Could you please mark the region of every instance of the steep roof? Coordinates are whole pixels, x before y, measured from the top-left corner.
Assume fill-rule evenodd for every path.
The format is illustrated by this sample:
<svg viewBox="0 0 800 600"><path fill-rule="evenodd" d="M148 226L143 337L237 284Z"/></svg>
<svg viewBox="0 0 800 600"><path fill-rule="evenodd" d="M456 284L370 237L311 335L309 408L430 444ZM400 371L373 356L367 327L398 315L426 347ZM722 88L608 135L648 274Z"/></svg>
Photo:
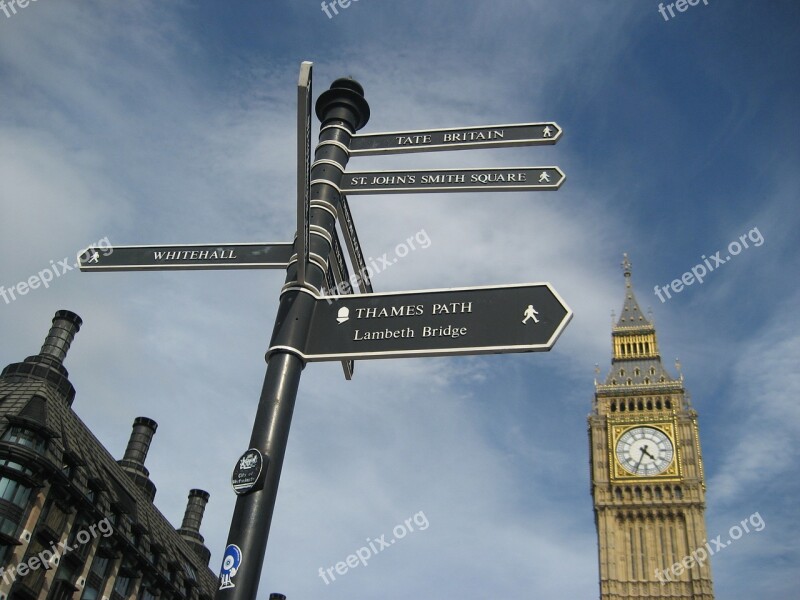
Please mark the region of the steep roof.
<svg viewBox="0 0 800 600"><path fill-rule="evenodd" d="M654 327L651 321L646 318L640 307L635 295L631 280L632 266L627 254L625 252L622 264L625 280L625 296L621 313L614 329L620 329L627 330L630 328L639 328L654 331Z"/></svg>

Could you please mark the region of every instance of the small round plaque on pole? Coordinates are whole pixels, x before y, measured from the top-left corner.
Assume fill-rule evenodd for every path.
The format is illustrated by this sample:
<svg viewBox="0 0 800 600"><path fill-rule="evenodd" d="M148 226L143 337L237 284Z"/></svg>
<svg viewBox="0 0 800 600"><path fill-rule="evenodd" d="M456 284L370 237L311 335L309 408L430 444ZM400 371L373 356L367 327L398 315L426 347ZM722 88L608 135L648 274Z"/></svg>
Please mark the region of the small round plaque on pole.
<svg viewBox="0 0 800 600"><path fill-rule="evenodd" d="M246 450L238 460L233 472L231 482L233 489L237 495L243 495L260 488L264 485L261 476L265 461L261 452L254 448Z"/></svg>

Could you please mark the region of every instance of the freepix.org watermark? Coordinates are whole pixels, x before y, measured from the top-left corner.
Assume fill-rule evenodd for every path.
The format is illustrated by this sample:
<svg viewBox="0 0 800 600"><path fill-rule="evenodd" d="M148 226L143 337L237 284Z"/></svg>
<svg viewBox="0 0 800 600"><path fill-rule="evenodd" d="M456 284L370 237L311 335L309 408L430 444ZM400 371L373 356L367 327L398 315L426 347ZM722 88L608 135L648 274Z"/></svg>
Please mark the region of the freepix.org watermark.
<svg viewBox="0 0 800 600"><path fill-rule="evenodd" d="M35 2L37 0L0 0L0 11L1 9L7 18L11 18L12 16L17 14L17 8L22 9L26 8L31 2Z"/></svg>
<svg viewBox="0 0 800 600"><path fill-rule="evenodd" d="M79 267L77 262L70 263L70 258L66 257L61 261L50 260L50 265L27 279L8 287L0 284L0 295L7 305L19 297L26 295L31 291L41 287L48 288L50 283L56 278L61 276L68 272ZM90 251L105 256L109 255L114 251L107 236L90 246Z"/></svg>
<svg viewBox="0 0 800 600"><path fill-rule="evenodd" d="M345 559L326 569L320 566L318 574L327 585L336 580L336 574L342 576L351 569L360 566L368 566L368 561L377 554L390 547L397 541L404 538L415 531L414 524L418 531L425 531L429 526L429 522L423 511L420 511L393 528L392 533L394 537L386 541L386 533L374 539L366 538L367 545L360 548L353 554L349 555Z"/></svg>
<svg viewBox="0 0 800 600"><path fill-rule="evenodd" d="M747 518L732 526L728 531L729 539L723 542L720 535L709 541L703 546L696 549L680 561L665 569L655 569L655 575L662 585L674 581L671 576L679 577L683 572L696 566L701 566L710 557L720 550L727 547L746 533L751 533L750 525L756 533L762 531L766 525L759 512L755 512Z"/></svg>
<svg viewBox="0 0 800 600"><path fill-rule="evenodd" d="M674 9L681 13L686 11L690 6L693 7L698 5L701 1L704 5L708 6L708 0L676 0L675 2L664 5L664 3L659 3L658 10L663 17L665 21L668 21L676 16ZM669 12L669 16L667 16L667 12Z"/></svg>
<svg viewBox="0 0 800 600"><path fill-rule="evenodd" d="M345 9L349 8L352 2L355 2L359 0L333 0L327 1L323 0L321 3L321 9L328 17L330 19L339 14L338 8Z"/></svg>
<svg viewBox="0 0 800 600"><path fill-rule="evenodd" d="M48 569L59 563L61 557L101 536L108 538L113 532L113 528L107 517L104 519L77 533L72 546L68 545L66 541L56 543L52 542L50 546L31 556L25 562L6 568L0 566L0 573L3 583L8 584L13 583L17 577L24 577L29 573L42 568Z"/></svg>
<svg viewBox="0 0 800 600"><path fill-rule="evenodd" d="M739 236L738 240L731 241L726 248L728 253L725 257L721 257L722 249L709 257L701 256L702 262L694 266L691 270L684 273L680 279L673 280L669 285L663 286L656 285L653 292L663 303L672 297L670 291L677 294L683 291L684 287L692 285L696 282L702 284L705 277L717 268L750 247L748 240L757 248L765 242L759 228L755 227L748 232Z"/></svg>
<svg viewBox="0 0 800 600"><path fill-rule="evenodd" d="M388 251L376 258L370 256L358 273L351 274L350 279L338 283L335 287L323 289L323 295L328 296L347 295L358 289L360 282L371 281L374 275L384 271L416 249L426 249L430 247L431 240L425 229L421 229L413 235L408 237L405 241L396 245L394 249L394 256L390 257ZM328 304L332 304L333 298L327 298Z"/></svg>

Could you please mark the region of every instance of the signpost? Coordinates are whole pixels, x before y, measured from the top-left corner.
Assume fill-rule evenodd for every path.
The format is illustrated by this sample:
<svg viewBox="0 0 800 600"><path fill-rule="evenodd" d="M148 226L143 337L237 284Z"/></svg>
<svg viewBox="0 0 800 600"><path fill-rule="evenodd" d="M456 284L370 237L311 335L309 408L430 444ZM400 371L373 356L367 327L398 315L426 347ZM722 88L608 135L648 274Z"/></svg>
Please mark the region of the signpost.
<svg viewBox="0 0 800 600"><path fill-rule="evenodd" d="M312 62L303 62L298 82L297 133L297 234L293 243L132 246L85 250L79 257L81 271L265 268L286 268L286 277L267 355L267 369L247 450L239 459L231 479L237 498L222 565L216 600L251 600L256 598L300 376L307 361L341 360L347 379L351 378L354 359L540 351L550 350L573 314L549 283L374 293L345 194L557 190L566 178L558 167L541 167L345 172L349 156L546 144L557 143L563 131L553 122L359 135L371 113L361 85L349 78L337 79L316 101L316 113L322 125L312 164L310 146ZM361 294L346 295L351 280L335 228L339 217ZM323 296L325 286L339 293Z"/></svg>
<svg viewBox="0 0 800 600"><path fill-rule="evenodd" d="M561 138L562 130L554 121L545 123L535 123L424 130L406 131L365 134L357 134L352 137L349 150L351 156L388 154L414 152L438 151L554 144Z"/></svg>
<svg viewBox="0 0 800 600"><path fill-rule="evenodd" d="M556 190L564 183L565 175L557 166L544 167L444 169L345 172L339 192L346 195L369 194L456 192L542 191Z"/></svg>
<svg viewBox="0 0 800 600"><path fill-rule="evenodd" d="M352 295L317 299L312 322L311 334L305 349L293 349L309 361L341 360L345 358L367 359L540 351L550 350L573 314L549 283L424 290L417 291Z"/></svg>
<svg viewBox="0 0 800 600"><path fill-rule="evenodd" d="M286 268L290 262L294 252L292 243L236 243L238 244L152 245L106 247L100 250L90 247L78 254L78 263L81 271L177 270L195 269L200 270L217 269L271 269Z"/></svg>

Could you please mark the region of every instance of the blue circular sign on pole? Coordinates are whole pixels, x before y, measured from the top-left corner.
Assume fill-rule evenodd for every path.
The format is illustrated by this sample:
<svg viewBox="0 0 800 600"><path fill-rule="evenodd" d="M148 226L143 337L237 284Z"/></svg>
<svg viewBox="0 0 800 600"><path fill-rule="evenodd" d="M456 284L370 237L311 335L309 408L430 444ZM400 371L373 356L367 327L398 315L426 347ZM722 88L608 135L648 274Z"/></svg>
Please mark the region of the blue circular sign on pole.
<svg viewBox="0 0 800 600"><path fill-rule="evenodd" d="M220 585L219 590L228 589L236 586L231 580L237 573L242 560L242 553L239 547L233 544L229 544L226 548L223 558L222 566L220 576Z"/></svg>

